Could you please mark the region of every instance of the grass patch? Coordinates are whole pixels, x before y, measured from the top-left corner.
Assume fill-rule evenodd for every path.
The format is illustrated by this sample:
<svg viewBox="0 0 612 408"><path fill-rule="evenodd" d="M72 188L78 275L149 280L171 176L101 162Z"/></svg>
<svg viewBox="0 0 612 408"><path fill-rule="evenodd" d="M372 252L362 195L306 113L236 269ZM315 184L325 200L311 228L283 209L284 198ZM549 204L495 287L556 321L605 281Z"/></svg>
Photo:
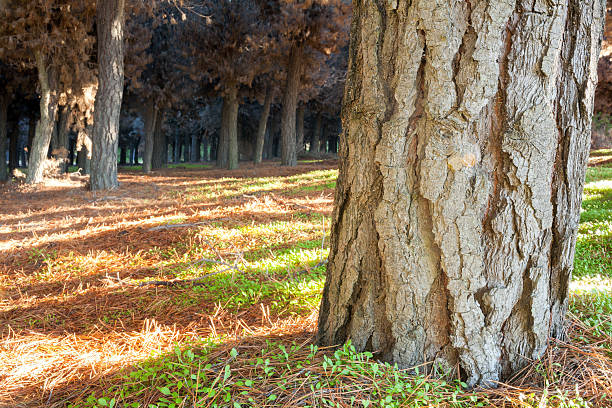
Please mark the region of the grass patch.
<svg viewBox="0 0 612 408"><path fill-rule="evenodd" d="M206 181L197 186L174 192L179 196L184 196L192 201L225 199L229 198L266 192L281 192L289 195L301 192L316 191L324 190L326 188L334 188L337 175L337 170L316 170L307 173L286 177L235 178L227 178L210 181Z"/></svg>
<svg viewBox="0 0 612 408"><path fill-rule="evenodd" d="M287 344L271 341L251 347L238 347L213 355L213 347L176 349L174 354L140 364L136 370L123 375L123 383L112 388L102 396L92 394L83 403L74 403L70 407L108 407L112 406L139 407L259 407L270 406L339 407L346 406L394 408L403 406L426 407L445 405L456 408L488 406L485 395L467 391L466 384L455 381L433 380L417 372L410 372L375 360L371 353L357 353L350 342L336 351L322 350L313 345Z"/></svg>

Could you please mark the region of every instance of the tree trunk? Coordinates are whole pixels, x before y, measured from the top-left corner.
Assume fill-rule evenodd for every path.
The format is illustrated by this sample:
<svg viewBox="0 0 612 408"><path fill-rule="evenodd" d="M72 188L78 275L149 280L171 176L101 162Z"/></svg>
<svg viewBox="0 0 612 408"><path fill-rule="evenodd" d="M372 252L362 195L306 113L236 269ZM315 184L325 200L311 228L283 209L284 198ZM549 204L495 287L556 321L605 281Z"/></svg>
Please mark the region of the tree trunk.
<svg viewBox="0 0 612 408"><path fill-rule="evenodd" d="M265 100L260 118L257 132L256 141L253 160L256 165L262 162L264 145L267 125L271 104L273 97L273 93L269 86L266 90Z"/></svg>
<svg viewBox="0 0 612 408"><path fill-rule="evenodd" d="M309 152L311 153L318 154L320 151L320 143L322 127L322 122L323 118L321 113L319 111L316 116L315 123L311 140Z"/></svg>
<svg viewBox="0 0 612 408"><path fill-rule="evenodd" d="M120 145L119 148L120 153L119 158L119 164L123 166L127 165L128 150L126 145Z"/></svg>
<svg viewBox="0 0 612 408"><path fill-rule="evenodd" d="M354 2L350 57L343 113L344 135L340 150L340 171L336 193L328 269L319 318L320 343L334 346L350 338L356 348L381 351L381 357L406 368L431 362L430 367L459 367L468 384L494 385L545 353L549 336L562 337L589 142L597 64L606 4L597 0L567 0L544 6L492 0L479 3L445 1L431 2L386 2L388 9L374 2Z"/></svg>
<svg viewBox="0 0 612 408"><path fill-rule="evenodd" d="M304 149L304 122L305 106L302 104L300 104L297 109L296 116L296 155L303 153Z"/></svg>
<svg viewBox="0 0 612 408"><path fill-rule="evenodd" d="M9 146L9 170L11 171L18 168L18 150L19 128L19 119L18 117L13 121L9 121L8 124Z"/></svg>
<svg viewBox="0 0 612 408"><path fill-rule="evenodd" d="M91 148L92 142L89 136L91 132L91 126L87 126L84 130L79 131L77 138L77 166L80 170L81 174L90 174L91 152Z"/></svg>
<svg viewBox="0 0 612 408"><path fill-rule="evenodd" d="M194 133L191 136L190 158L190 161L194 163L199 162L200 158L200 140L199 135L198 135Z"/></svg>
<svg viewBox="0 0 612 408"><path fill-rule="evenodd" d="M143 115L145 142L143 157L143 173L150 173L152 168L151 166L154 146L154 136L157 114L158 109L153 101L147 101Z"/></svg>
<svg viewBox="0 0 612 408"><path fill-rule="evenodd" d="M139 136L134 142L132 147L131 158L131 164L134 165L138 165L139 163L139 147L141 139Z"/></svg>
<svg viewBox="0 0 612 408"><path fill-rule="evenodd" d="M289 65L287 69L287 79L282 102L281 125L281 165L292 166L297 165L296 136L296 111L298 99L298 92L300 87L301 67L303 52L303 47L300 43L292 46L290 53Z"/></svg>
<svg viewBox="0 0 612 408"><path fill-rule="evenodd" d="M9 173L8 172L6 156L7 146L7 119L8 111L9 99L6 95L0 94L0 181L7 181Z"/></svg>
<svg viewBox="0 0 612 408"><path fill-rule="evenodd" d="M164 112L161 108L157 112L155 121L154 138L152 159L151 168L154 170L165 168L167 164L166 138L162 128L163 124L163 120Z"/></svg>
<svg viewBox="0 0 612 408"><path fill-rule="evenodd" d="M98 81L98 89L95 100L94 117L93 143L90 186L91 190L113 189L118 187L117 170L117 155L120 120L120 114L124 83L123 57L124 53L123 44L124 8L125 0L108 0L106 1L98 1L96 13L99 72Z"/></svg>
<svg viewBox="0 0 612 408"><path fill-rule="evenodd" d="M221 115L222 115L221 122L221 129L220 129L217 147L217 151L216 166L219 168L226 168L228 164L229 140L227 133L229 126L229 102L227 97L223 97L223 101Z"/></svg>
<svg viewBox="0 0 612 408"><path fill-rule="evenodd" d="M32 150L33 142L35 137L37 118L36 120L36 115L33 111L29 116L28 125L28 148L27 152L28 166L29 168L30 163L30 159Z"/></svg>
<svg viewBox="0 0 612 408"><path fill-rule="evenodd" d="M209 151L210 139L210 134L206 131L205 131L201 138L202 142L202 158L201 156L202 161L206 162L210 161Z"/></svg>
<svg viewBox="0 0 612 408"><path fill-rule="evenodd" d="M238 85L236 84L229 87L228 94L228 128L227 132L228 144L228 159L227 168L230 170L239 168L238 134L238 112L239 108L238 89Z"/></svg>
<svg viewBox="0 0 612 408"><path fill-rule="evenodd" d="M37 123L34 138L32 142L29 164L28 173L26 180L27 184L34 184L42 182L43 178L43 171L57 114L58 100L58 96L55 87L56 87L55 74L52 70L51 74L45 63L45 58L40 50L35 50L35 56L41 97L40 100L40 118Z"/></svg>
<svg viewBox="0 0 612 408"><path fill-rule="evenodd" d="M69 161L68 159L70 154L69 149L69 133L71 124L70 120L71 116L70 108L67 106L63 106L60 110L59 116L58 127L58 145L56 149L56 156L64 160L61 166L60 171L62 173L66 173L68 169Z"/></svg>

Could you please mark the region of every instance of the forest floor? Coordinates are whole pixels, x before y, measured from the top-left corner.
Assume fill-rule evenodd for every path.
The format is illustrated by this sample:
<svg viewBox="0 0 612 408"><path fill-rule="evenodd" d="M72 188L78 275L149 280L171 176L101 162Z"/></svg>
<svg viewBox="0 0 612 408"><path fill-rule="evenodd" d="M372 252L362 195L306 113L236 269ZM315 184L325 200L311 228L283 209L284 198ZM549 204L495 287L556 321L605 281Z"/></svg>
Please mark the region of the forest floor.
<svg viewBox="0 0 612 408"><path fill-rule="evenodd" d="M412 406L612 407L612 152L595 153L588 171L577 249L575 279L572 284L570 342L554 342L546 357L532 364L514 380L493 390L468 390L463 383L403 371L376 361L369 353L356 353L350 344L338 350L322 350L312 345L324 275L337 164L333 161L305 162L290 170L271 163L228 171L185 165L144 176L134 169L120 172L120 189L100 194L87 191L84 177L73 176L33 188L20 184L0 186L0 407L121 407L374 406L393 407Z"/></svg>

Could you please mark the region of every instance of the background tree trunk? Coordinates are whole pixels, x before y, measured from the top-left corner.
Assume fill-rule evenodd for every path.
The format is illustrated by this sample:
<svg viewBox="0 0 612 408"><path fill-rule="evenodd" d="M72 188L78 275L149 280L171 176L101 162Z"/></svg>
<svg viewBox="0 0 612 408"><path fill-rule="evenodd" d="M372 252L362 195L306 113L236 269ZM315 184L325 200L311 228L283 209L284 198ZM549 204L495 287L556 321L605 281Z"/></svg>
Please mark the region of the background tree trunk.
<svg viewBox="0 0 612 408"><path fill-rule="evenodd" d="M238 134L238 113L239 107L238 90L238 86L235 84L229 88L228 103L228 129L227 133L228 141L228 159L227 168L230 170L239 168Z"/></svg>
<svg viewBox="0 0 612 408"><path fill-rule="evenodd" d="M19 167L18 143L19 135L19 117L17 117L12 120L8 122L9 149L9 170L11 171Z"/></svg>
<svg viewBox="0 0 612 408"><path fill-rule="evenodd" d="M7 144L7 118L8 112L9 98L5 94L0 94L0 181L8 181L8 171L6 158Z"/></svg>
<svg viewBox="0 0 612 408"><path fill-rule="evenodd" d="M66 173L68 169L69 145L69 134L71 123L71 116L70 107L64 105L60 110L59 116L58 127L58 144L57 151L57 156L65 160L60 169L60 173Z"/></svg>
<svg viewBox="0 0 612 408"><path fill-rule="evenodd" d="M91 131L91 126L87 126L85 129L80 131L77 138L77 167L81 169L81 175L90 174L91 152L91 147L92 143L89 135Z"/></svg>
<svg viewBox="0 0 612 408"><path fill-rule="evenodd" d="M194 133L191 136L190 160L190 161L194 163L199 162L200 158L200 136Z"/></svg>
<svg viewBox="0 0 612 408"><path fill-rule="evenodd" d="M229 131L229 99L227 96L223 98L222 110L221 127L219 135L216 153L217 153L216 164L217 168L227 168L228 164L229 142L228 129Z"/></svg>
<svg viewBox="0 0 612 408"><path fill-rule="evenodd" d="M164 110L160 109L156 112L155 126L154 131L154 139L152 157L151 168L154 170L165 168L167 164L167 157L166 138L162 128L163 124Z"/></svg>
<svg viewBox="0 0 612 408"><path fill-rule="evenodd" d="M53 71L49 73L42 51L36 50L35 55L41 97L40 100L40 118L37 123L34 138L32 142L28 171L26 182L30 184L40 183L43 179L43 171L57 114L58 101L58 97L55 89L56 85L55 74Z"/></svg>
<svg viewBox="0 0 612 408"><path fill-rule="evenodd" d="M154 145L154 134L156 126L156 121L158 109L153 101L147 101L143 115L144 126L145 142L143 157L143 173L149 173L152 169L152 161Z"/></svg>
<svg viewBox="0 0 612 408"><path fill-rule="evenodd" d="M134 142L132 146L132 150L130 155L131 157L131 164L134 165L138 165L139 163L139 147L141 139L139 136Z"/></svg>
<svg viewBox="0 0 612 408"><path fill-rule="evenodd" d="M208 131L205 131L203 135L202 136L202 161L206 162L210 161L209 149L210 143L210 135Z"/></svg>
<svg viewBox="0 0 612 408"><path fill-rule="evenodd" d="M287 79L282 102L281 125L281 165L292 166L297 165L296 136L296 111L298 100L298 92L300 87L301 71L301 67L303 52L303 46L300 44L295 44L291 48L287 73Z"/></svg>
<svg viewBox="0 0 612 408"><path fill-rule="evenodd" d="M96 18L97 28L98 60L99 64L98 89L95 100L94 117L93 142L90 185L91 190L112 189L118 187L117 172L117 155L119 132L119 123L124 83L124 48L123 44L124 8L125 0L108 0L97 2Z"/></svg>
<svg viewBox="0 0 612 408"><path fill-rule="evenodd" d="M32 112L29 117L28 120L28 143L27 147L28 147L27 155L28 163L28 168L30 164L30 158L32 150L33 143L35 135L36 126L37 120L36 116L37 116L35 112Z"/></svg>
<svg viewBox="0 0 612 408"><path fill-rule="evenodd" d="M299 104L296 113L296 156L302 153L304 149L304 123L305 107L303 104Z"/></svg>
<svg viewBox="0 0 612 408"><path fill-rule="evenodd" d="M320 143L322 127L322 122L323 118L321 113L319 111L316 116L315 123L311 140L309 152L317 154L320 152Z"/></svg>
<svg viewBox="0 0 612 408"><path fill-rule="evenodd" d="M268 87L266 94L262 111L258 126L254 156L253 160L256 165L262 162L264 145L266 132L266 129L270 111L271 103L273 98L273 94L272 90Z"/></svg>
<svg viewBox="0 0 612 408"><path fill-rule="evenodd" d="M595 0L568 0L550 4L489 0L471 8L470 3L447 0L440 2L387 2L387 8L374 2L354 2L350 57L343 113L344 140L340 147L340 172L336 193L328 271L319 318L319 341L330 346L351 339L357 349L380 350L383 358L406 368L431 361L438 368L459 366L469 384L493 385L544 354L550 335L562 337L591 126L594 88L606 2Z"/></svg>

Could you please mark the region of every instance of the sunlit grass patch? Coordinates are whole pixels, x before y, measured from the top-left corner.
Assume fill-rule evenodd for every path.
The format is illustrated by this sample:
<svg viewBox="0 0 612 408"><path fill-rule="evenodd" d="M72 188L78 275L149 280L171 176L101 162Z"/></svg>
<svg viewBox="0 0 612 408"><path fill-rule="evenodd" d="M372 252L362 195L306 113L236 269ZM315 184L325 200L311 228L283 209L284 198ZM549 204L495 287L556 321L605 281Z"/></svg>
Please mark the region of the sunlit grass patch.
<svg viewBox="0 0 612 408"><path fill-rule="evenodd" d="M601 166L591 167L587 169L586 177L585 181L588 185L588 183L596 182L600 180L612 180L612 165L603 165Z"/></svg>
<svg viewBox="0 0 612 408"><path fill-rule="evenodd" d="M258 250L232 260L233 264L228 268L229 258L222 262L214 259L214 251L207 254L211 257L199 262L173 265L176 276L182 279L201 279L193 289L193 297L204 297L207 301L223 304L225 308L234 309L248 307L263 302L271 306L272 311L280 315L310 312L319 305L324 279L324 271L323 260L327 257L328 249L322 247L322 240L303 241L288 248L277 249L273 247ZM184 298L185 307L193 304ZM146 283L148 278L141 281Z"/></svg>
<svg viewBox="0 0 612 408"><path fill-rule="evenodd" d="M584 190L581 216L577 239L576 247L574 277L577 278L599 276L607 276L612 279L612 168L602 166L587 168L586 183Z"/></svg>
<svg viewBox="0 0 612 408"><path fill-rule="evenodd" d="M327 188L334 188L337 175L337 170L316 170L310 172L288 177L232 178L227 178L210 181L200 185L188 188L184 191L178 192L179 195L183 195L191 201L198 200L214 200L224 198L236 197L264 192L281 192L288 194L304 191L318 191Z"/></svg>
<svg viewBox="0 0 612 408"><path fill-rule="evenodd" d="M570 309L585 327L589 335L598 339L602 346L610 350L612 346L612 174L612 167L588 167L583 199L582 210L576 245L575 264L573 279L571 286Z"/></svg>

